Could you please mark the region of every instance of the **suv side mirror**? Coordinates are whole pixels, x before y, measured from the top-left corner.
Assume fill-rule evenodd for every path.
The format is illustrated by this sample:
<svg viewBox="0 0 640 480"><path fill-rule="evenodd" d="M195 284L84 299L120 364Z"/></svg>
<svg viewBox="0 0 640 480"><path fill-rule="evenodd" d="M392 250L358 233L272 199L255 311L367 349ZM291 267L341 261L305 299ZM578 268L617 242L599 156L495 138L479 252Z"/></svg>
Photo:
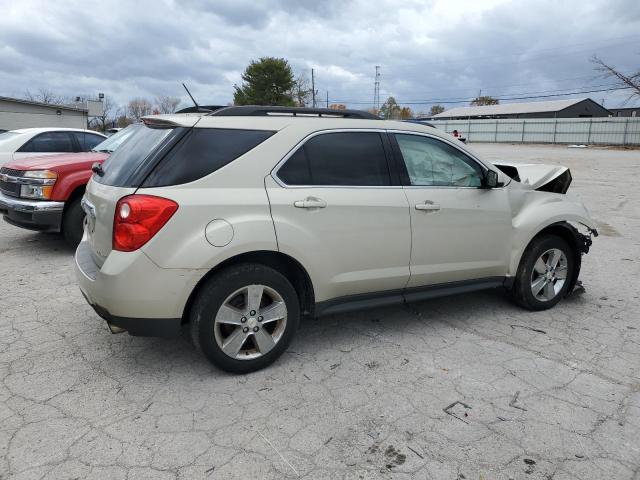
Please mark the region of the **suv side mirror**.
<svg viewBox="0 0 640 480"><path fill-rule="evenodd" d="M486 188L495 188L499 186L498 178L498 174L494 171L492 170L488 170L484 178L484 185L482 185Z"/></svg>

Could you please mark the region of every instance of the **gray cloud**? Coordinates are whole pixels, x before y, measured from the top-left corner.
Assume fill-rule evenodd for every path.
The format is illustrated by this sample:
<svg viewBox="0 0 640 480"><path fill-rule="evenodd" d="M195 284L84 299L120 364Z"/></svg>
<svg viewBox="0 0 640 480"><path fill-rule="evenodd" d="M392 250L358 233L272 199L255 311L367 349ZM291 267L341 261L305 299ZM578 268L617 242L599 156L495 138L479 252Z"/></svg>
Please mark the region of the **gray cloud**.
<svg viewBox="0 0 640 480"><path fill-rule="evenodd" d="M30 0L5 5L0 22L0 94L20 96L27 89L46 88L67 96L102 91L122 104L134 96L178 95L187 100L179 83L185 80L201 103L226 103L232 100L233 84L240 81L240 74L249 61L265 55L286 57L298 73L315 69L321 99L328 89L331 101L340 101L355 107L368 108L373 98L374 65L382 66L382 96L393 95L401 102L411 102L413 110L427 110L431 101L467 98L482 90L483 94L502 95L551 91L611 83L596 73L588 59L595 53L626 71L637 70L640 63L640 3L634 0L553 1L497 0L452 2L445 0L368 1L218 0L111 2L79 1L53 2ZM618 91L586 94L611 106L622 103L627 96Z"/></svg>

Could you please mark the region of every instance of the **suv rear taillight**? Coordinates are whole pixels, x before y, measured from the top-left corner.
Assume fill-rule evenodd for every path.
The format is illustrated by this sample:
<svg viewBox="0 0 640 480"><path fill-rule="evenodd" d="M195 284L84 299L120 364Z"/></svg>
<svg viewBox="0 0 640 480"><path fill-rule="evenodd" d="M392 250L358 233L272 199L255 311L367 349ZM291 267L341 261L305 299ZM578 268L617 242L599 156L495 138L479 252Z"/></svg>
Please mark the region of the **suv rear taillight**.
<svg viewBox="0 0 640 480"><path fill-rule="evenodd" d="M130 252L138 249L148 242L167 222L178 208L178 204L171 200L155 196L134 194L121 198L116 205L113 232L113 249L117 251Z"/></svg>

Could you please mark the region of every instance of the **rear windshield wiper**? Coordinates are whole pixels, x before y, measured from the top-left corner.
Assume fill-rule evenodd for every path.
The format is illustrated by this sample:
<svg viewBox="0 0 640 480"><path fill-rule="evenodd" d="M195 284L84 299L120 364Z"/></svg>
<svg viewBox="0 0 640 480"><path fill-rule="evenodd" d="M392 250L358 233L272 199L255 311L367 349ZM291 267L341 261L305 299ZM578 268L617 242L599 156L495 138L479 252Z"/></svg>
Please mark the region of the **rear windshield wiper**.
<svg viewBox="0 0 640 480"><path fill-rule="evenodd" d="M101 163L100 163L97 162L92 165L91 170L97 175L101 177L104 176L104 171Z"/></svg>
<svg viewBox="0 0 640 480"><path fill-rule="evenodd" d="M102 149L98 150L92 149L93 152L105 153L109 153L109 154L113 152L113 150L109 149Z"/></svg>

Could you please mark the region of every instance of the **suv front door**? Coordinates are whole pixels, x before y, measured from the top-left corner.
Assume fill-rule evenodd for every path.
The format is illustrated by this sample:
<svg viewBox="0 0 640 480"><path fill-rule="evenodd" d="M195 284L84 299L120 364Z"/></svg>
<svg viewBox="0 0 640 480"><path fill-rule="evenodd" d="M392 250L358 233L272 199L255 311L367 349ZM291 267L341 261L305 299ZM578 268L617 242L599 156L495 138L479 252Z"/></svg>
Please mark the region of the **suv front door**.
<svg viewBox="0 0 640 480"><path fill-rule="evenodd" d="M411 273L408 287L415 287L467 280L504 276L507 271L511 230L511 210L505 188L483 189L484 167L460 149L438 138L420 134L398 132L392 135L391 141L397 157L406 195L409 202L412 228Z"/></svg>
<svg viewBox="0 0 640 480"><path fill-rule="evenodd" d="M317 302L349 295L403 289L409 279L410 236L410 221L407 200L401 187L392 178L389 167L390 152L385 134L377 131L325 131L309 137L289 155L266 181L267 188L279 249L297 259L305 266L313 280Z"/></svg>

